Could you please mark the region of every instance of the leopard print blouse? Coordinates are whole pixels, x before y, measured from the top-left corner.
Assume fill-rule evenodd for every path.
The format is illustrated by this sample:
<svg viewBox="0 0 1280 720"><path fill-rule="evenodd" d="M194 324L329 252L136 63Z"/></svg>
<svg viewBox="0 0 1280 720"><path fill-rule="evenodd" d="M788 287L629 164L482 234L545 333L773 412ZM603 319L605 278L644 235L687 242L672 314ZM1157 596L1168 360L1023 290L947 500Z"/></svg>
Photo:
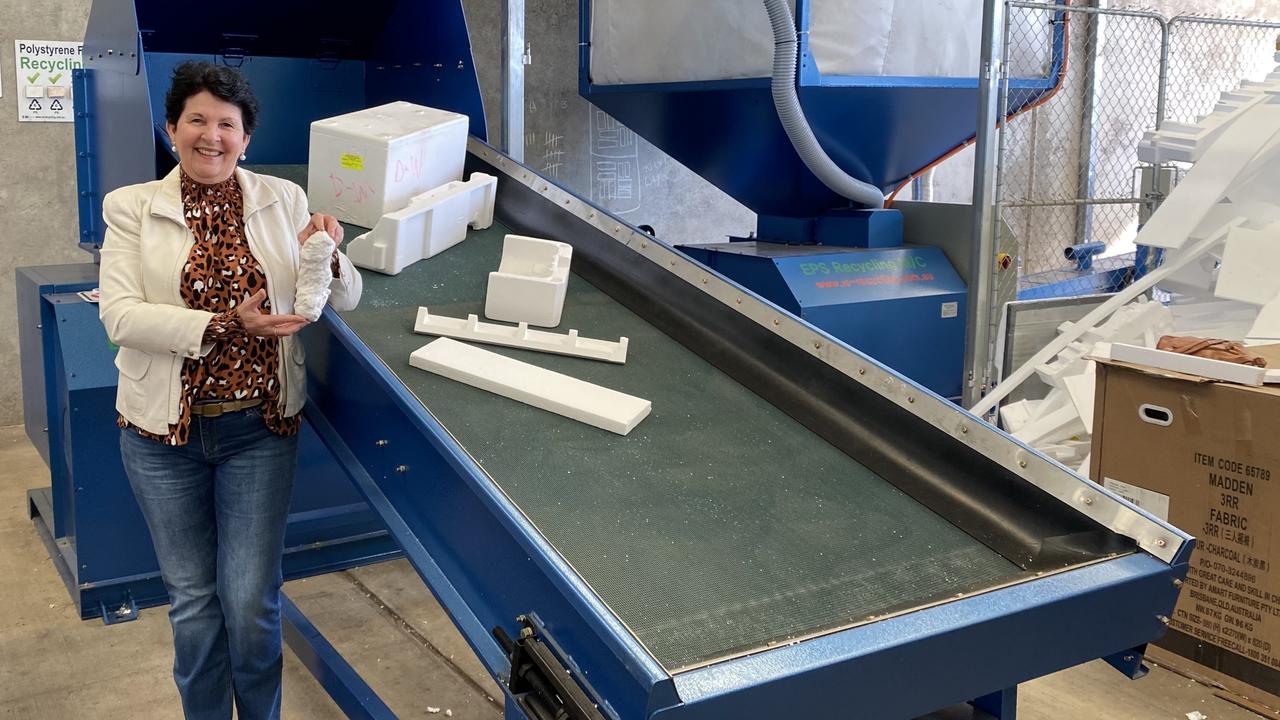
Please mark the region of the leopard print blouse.
<svg viewBox="0 0 1280 720"><path fill-rule="evenodd" d="M280 339L247 336L235 310L236 305L266 286L266 278L242 233L243 197L235 175L215 185L201 185L182 172L181 191L186 223L196 239L182 271L179 294L188 308L215 313L202 338L214 348L203 358L185 358L182 369L178 422L170 424L169 433L160 435L137 429L140 434L176 447L189 441L192 405L200 401L223 401L262 398L261 414L269 430L286 437L299 433L301 416L285 417L278 401L281 390L277 372L281 343ZM269 299L262 304L262 312L270 312ZM122 416L119 425L129 427Z"/></svg>

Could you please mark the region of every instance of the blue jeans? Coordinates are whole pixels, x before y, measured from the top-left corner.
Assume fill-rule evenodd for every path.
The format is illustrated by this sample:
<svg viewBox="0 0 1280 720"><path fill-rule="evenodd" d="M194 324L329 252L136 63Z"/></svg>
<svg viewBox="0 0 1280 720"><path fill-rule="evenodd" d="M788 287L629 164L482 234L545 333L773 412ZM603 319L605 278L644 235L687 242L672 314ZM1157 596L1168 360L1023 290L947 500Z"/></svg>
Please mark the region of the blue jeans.
<svg viewBox="0 0 1280 720"><path fill-rule="evenodd" d="M282 659L280 604L284 534L296 467L297 437L282 437L268 430L257 408L212 418L194 417L187 446L168 446L127 429L121 431L121 453L130 484L150 530L164 583L168 591L175 653L174 676L188 720L231 720L233 699L240 720L276 719L280 713Z"/></svg>

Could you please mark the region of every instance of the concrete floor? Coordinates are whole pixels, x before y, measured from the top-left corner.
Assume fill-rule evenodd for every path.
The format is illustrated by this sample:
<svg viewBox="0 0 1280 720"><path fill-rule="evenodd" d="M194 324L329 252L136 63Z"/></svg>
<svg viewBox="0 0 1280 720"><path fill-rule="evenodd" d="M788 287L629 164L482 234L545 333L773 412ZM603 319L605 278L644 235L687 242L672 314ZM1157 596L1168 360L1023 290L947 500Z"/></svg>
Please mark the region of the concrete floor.
<svg viewBox="0 0 1280 720"><path fill-rule="evenodd" d="M95 718L173 718L182 716L170 673L172 659L169 630L164 608L145 609L137 621L109 627L98 621L81 622L26 513L25 491L48 483L47 469L18 426L0 429L0 602L5 611L0 627L0 716L26 719ZM444 709L460 720L501 718L500 692L411 568L403 560L289 583L285 591L400 718L444 717ZM1212 690L1159 667L1140 682L1129 682L1101 663L1090 663L1022 686L1018 713L1021 720L1103 719L1110 720L1181 720L1196 710L1213 720L1256 720L1256 715L1216 696ZM283 717L314 720L343 716L297 659L286 651Z"/></svg>

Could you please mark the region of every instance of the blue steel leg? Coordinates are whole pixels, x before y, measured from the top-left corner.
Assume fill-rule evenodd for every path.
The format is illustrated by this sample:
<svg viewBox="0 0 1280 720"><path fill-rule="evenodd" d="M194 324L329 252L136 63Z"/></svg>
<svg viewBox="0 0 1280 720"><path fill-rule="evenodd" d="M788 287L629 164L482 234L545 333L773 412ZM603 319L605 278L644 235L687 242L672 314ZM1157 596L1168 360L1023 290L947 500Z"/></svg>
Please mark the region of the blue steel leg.
<svg viewBox="0 0 1280 720"><path fill-rule="evenodd" d="M396 716L285 594L281 592L281 615L283 636L288 645L318 681L347 717L365 720L396 720Z"/></svg>
<svg viewBox="0 0 1280 720"><path fill-rule="evenodd" d="M506 696L504 720L528 720L527 716L520 708L515 700L508 694Z"/></svg>
<svg viewBox="0 0 1280 720"><path fill-rule="evenodd" d="M974 707L987 713L995 720L1015 720L1016 716L1017 694L1017 687L1015 686L977 699L972 702Z"/></svg>
<svg viewBox="0 0 1280 720"><path fill-rule="evenodd" d="M1138 679L1144 676L1149 672L1149 668L1143 663L1146 645L1102 658L1109 664L1130 679Z"/></svg>

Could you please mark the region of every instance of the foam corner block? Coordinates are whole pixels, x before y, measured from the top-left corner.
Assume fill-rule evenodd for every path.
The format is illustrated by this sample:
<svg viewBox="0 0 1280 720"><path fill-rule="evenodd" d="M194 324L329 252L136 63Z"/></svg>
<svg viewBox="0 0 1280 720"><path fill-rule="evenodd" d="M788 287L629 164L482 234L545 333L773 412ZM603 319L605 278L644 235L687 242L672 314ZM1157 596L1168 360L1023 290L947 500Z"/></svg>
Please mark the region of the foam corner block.
<svg viewBox="0 0 1280 720"><path fill-rule="evenodd" d="M473 172L469 180L451 182L413 197L407 206L382 216L372 230L356 237L347 248L346 254L356 266L395 276L408 266L441 253L465 240L468 228L485 229L492 225L496 192L496 176Z"/></svg>
<svg viewBox="0 0 1280 720"><path fill-rule="evenodd" d="M504 239L502 259L498 270L489 274L484 314L488 319L547 327L559 326L565 300L572 257L572 247L566 243L518 235L507 235Z"/></svg>
<svg viewBox="0 0 1280 720"><path fill-rule="evenodd" d="M650 414L653 405L649 401L519 361L447 338L441 338L425 345L409 357L412 366L605 430L625 436Z"/></svg>

